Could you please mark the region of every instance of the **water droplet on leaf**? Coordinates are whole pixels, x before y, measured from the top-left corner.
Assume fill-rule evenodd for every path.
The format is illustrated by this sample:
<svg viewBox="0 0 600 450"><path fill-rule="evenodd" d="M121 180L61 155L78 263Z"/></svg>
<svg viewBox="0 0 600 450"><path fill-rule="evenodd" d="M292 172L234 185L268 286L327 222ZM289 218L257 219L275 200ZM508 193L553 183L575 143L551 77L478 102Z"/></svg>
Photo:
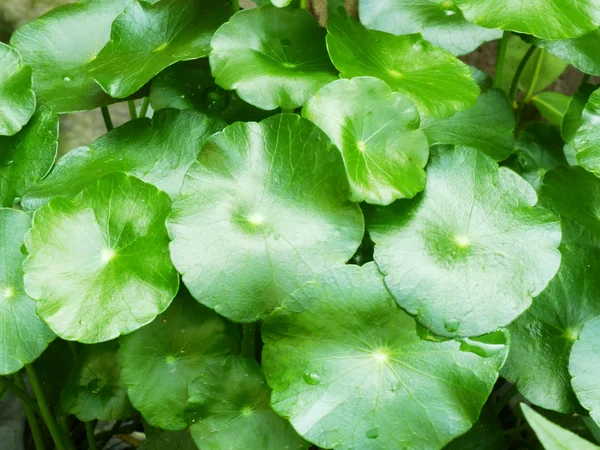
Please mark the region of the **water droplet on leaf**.
<svg viewBox="0 0 600 450"><path fill-rule="evenodd" d="M307 373L304 373L303 378L306 383L310 385L316 385L320 384L320 378L318 374L309 372L305 372Z"/></svg>
<svg viewBox="0 0 600 450"><path fill-rule="evenodd" d="M460 320L450 319L445 321L444 322L444 328L447 332L452 333L456 332L459 328L460 324Z"/></svg>
<svg viewBox="0 0 600 450"><path fill-rule="evenodd" d="M365 432L365 436L369 439L375 439L379 437L379 429L376 427L370 429Z"/></svg>

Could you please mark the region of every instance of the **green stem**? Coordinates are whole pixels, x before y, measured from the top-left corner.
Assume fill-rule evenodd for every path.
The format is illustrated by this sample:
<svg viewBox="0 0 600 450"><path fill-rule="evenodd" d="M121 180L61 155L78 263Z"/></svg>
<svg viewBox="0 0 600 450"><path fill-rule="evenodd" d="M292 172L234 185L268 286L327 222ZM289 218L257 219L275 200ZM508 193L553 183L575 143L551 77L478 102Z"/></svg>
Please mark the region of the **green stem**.
<svg viewBox="0 0 600 450"><path fill-rule="evenodd" d="M4 378L0 380L0 383L4 386L11 392L20 399L23 404L37 414L40 415L40 410L36 403L26 391L24 383L19 383L18 381L19 375L15 373L14 378L15 380L14 384L9 378Z"/></svg>
<svg viewBox="0 0 600 450"><path fill-rule="evenodd" d="M46 400L39 378L33 365L26 365L25 368L35 396L37 400L42 417L58 450L65 450L66 448L61 438L59 430Z"/></svg>
<svg viewBox="0 0 600 450"><path fill-rule="evenodd" d="M304 9L308 9L308 0L301 0L300 5L301 8Z"/></svg>
<svg viewBox="0 0 600 450"><path fill-rule="evenodd" d="M101 109L102 114L107 131L111 131L114 128L110 114L110 113L107 106L102 106Z"/></svg>
<svg viewBox="0 0 600 450"><path fill-rule="evenodd" d="M518 91L518 87L519 81L524 70L529 60L537 47L531 46L526 53L518 66L513 78L509 93L509 98L512 104L515 99Z"/></svg>
<svg viewBox="0 0 600 450"><path fill-rule="evenodd" d="M233 10L234 15L236 13L240 10L239 1L240 0L233 0L232 4Z"/></svg>
<svg viewBox="0 0 600 450"><path fill-rule="evenodd" d="M91 422L85 422L85 427L87 439L89 447L90 450L97 450L97 447L95 439L94 428Z"/></svg>
<svg viewBox="0 0 600 450"><path fill-rule="evenodd" d="M28 399L27 403L20 397L23 402L23 405L36 450L45 450L46 448L45 444L39 423L33 407L28 403L30 402L34 404L39 414L39 409L35 403L27 393L26 395L26 389L24 381L20 372L16 372L14 376L15 387L23 391Z"/></svg>
<svg viewBox="0 0 600 450"><path fill-rule="evenodd" d="M128 102L128 106L130 114L131 119L133 120L137 119L137 113L136 109L135 102L134 100L129 100Z"/></svg>
<svg viewBox="0 0 600 450"><path fill-rule="evenodd" d="M535 93L535 89L538 82L545 55L545 49L540 49L539 53L537 58L535 67L531 82L529 86L525 96L524 103L528 103L532 97Z"/></svg>
<svg viewBox="0 0 600 450"><path fill-rule="evenodd" d="M149 97L144 97L144 98L141 105L139 115L138 117L140 118L144 118L146 117L149 105Z"/></svg>
<svg viewBox="0 0 600 450"><path fill-rule="evenodd" d="M257 323L247 323L243 325L243 335L240 354L241 356L249 358L255 358L256 354L256 335Z"/></svg>
<svg viewBox="0 0 600 450"><path fill-rule="evenodd" d="M504 31L502 38L500 41L497 54L496 68L494 82L494 87L501 88L503 81L503 75L506 56L508 44L510 36L510 31Z"/></svg>

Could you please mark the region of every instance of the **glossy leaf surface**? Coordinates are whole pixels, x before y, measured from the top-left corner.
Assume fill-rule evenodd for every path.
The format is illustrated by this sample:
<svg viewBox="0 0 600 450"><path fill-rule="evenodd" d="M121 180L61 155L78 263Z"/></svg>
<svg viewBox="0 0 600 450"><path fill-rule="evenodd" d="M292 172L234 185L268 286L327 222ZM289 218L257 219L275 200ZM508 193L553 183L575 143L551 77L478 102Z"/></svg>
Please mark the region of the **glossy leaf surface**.
<svg viewBox="0 0 600 450"><path fill-rule="evenodd" d="M13 48L1 42L0 43L0 136L11 136L18 132L28 121L35 111L36 101L35 95L31 89L32 83L31 75L32 71L30 66L24 64L19 52Z"/></svg>
<svg viewBox="0 0 600 450"><path fill-rule="evenodd" d="M597 124L600 117L600 90L596 90L591 95L583 111L581 119L581 125L576 132L573 141L575 151L577 160L582 167L600 177L600 130Z"/></svg>
<svg viewBox="0 0 600 450"><path fill-rule="evenodd" d="M552 54L571 64L583 72L593 75L600 75L600 56L597 50L600 45L600 30L596 30L575 39L547 40L538 39L534 41L535 45L546 50Z"/></svg>

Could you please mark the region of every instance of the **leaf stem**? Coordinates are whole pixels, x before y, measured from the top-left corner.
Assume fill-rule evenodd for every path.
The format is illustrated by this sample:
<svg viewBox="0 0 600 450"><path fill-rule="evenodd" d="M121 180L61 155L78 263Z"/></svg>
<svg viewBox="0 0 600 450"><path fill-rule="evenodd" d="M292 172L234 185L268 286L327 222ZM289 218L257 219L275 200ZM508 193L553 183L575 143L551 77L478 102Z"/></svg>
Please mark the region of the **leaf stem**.
<svg viewBox="0 0 600 450"><path fill-rule="evenodd" d="M102 114L107 131L110 131L114 129L113 123L107 106L102 106L101 109Z"/></svg>
<svg viewBox="0 0 600 450"><path fill-rule="evenodd" d="M535 89L538 82L545 55L545 50L541 48L538 54L534 71L531 82L529 86L525 96L524 103L528 103L531 99L535 93Z"/></svg>
<svg viewBox="0 0 600 450"><path fill-rule="evenodd" d="M510 89L509 94L509 98L512 104L516 97L518 91L518 87L519 81L524 70L529 60L536 49L536 46L531 46L526 53L522 59L514 75Z"/></svg>
<svg viewBox="0 0 600 450"><path fill-rule="evenodd" d="M144 97L141 104L140 111L138 117L140 118L144 118L146 117L149 105L149 97Z"/></svg>
<svg viewBox="0 0 600 450"><path fill-rule="evenodd" d="M508 44L510 36L510 31L504 31L503 35L500 41L498 48L496 65L494 83L494 87L500 88L503 82L503 75L506 56Z"/></svg>
<svg viewBox="0 0 600 450"><path fill-rule="evenodd" d="M89 447L90 450L97 450L97 447L95 439L94 428L92 422L85 422L85 427L87 439Z"/></svg>
<svg viewBox="0 0 600 450"><path fill-rule="evenodd" d="M240 0L233 0L232 2L233 12L234 14L238 12L240 10L239 1Z"/></svg>
<svg viewBox="0 0 600 450"><path fill-rule="evenodd" d="M24 383L19 383L20 376L18 374L14 374L14 383L8 377L0 379L0 383L4 386L11 392L20 399L24 406L29 407L34 412L40 416L40 410L36 403L26 391Z"/></svg>
<svg viewBox="0 0 600 450"><path fill-rule="evenodd" d="M249 323L243 324L243 335L242 339L240 355L244 357L251 358L256 358L256 336L257 322L253 323Z"/></svg>
<svg viewBox="0 0 600 450"><path fill-rule="evenodd" d="M130 114L131 119L133 120L137 119L137 113L136 109L135 102L134 100L129 100L128 102L128 106Z"/></svg>
<svg viewBox="0 0 600 450"><path fill-rule="evenodd" d="M9 386L7 387L21 399L26 415L36 450L45 450L46 448L40 426L35 411L39 414L39 409L31 397L26 392L25 384L22 376L20 372L14 373L14 387L20 390L27 397L27 402Z"/></svg>
<svg viewBox="0 0 600 450"><path fill-rule="evenodd" d="M33 365L26 365L25 368L35 396L37 400L42 417L47 426L51 436L56 446L57 450L65 450L66 448L61 438L59 430L46 400L38 375Z"/></svg>
<svg viewBox="0 0 600 450"><path fill-rule="evenodd" d="M304 9L308 9L308 0L301 0L300 5L301 8Z"/></svg>

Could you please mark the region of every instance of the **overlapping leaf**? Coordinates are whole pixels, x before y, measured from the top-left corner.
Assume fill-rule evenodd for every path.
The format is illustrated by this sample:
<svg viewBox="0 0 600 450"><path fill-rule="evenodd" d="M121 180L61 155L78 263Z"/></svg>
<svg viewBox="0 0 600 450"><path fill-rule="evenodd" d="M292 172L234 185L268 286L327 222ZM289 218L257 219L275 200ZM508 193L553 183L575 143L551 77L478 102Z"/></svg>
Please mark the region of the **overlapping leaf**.
<svg viewBox="0 0 600 450"><path fill-rule="evenodd" d="M471 52L485 42L498 39L502 36L501 30L484 28L466 20L458 7L452 1L440 0L359 0L359 12L361 22L368 28L398 35L417 33L421 33L424 38L434 44L447 50L456 55L461 55Z"/></svg>
<svg viewBox="0 0 600 450"><path fill-rule="evenodd" d="M140 449L141 450L164 450L168 449L183 450L198 450L191 436L189 429L185 429L181 431L167 431L152 427L145 424L144 427L144 431L146 435L146 439Z"/></svg>
<svg viewBox="0 0 600 450"><path fill-rule="evenodd" d="M183 430L186 426L184 411L188 397L188 384L196 378L212 363L222 361L239 350L239 329L193 300L185 292L181 292L169 309L150 324L132 334L121 337L119 355L122 366L121 378L127 387L131 402L150 424L168 430Z"/></svg>
<svg viewBox="0 0 600 450"><path fill-rule="evenodd" d="M454 440L444 447L444 450L506 450L507 446L503 425L491 407L486 405L483 409L478 420L468 432Z"/></svg>
<svg viewBox="0 0 600 450"><path fill-rule="evenodd" d="M134 93L163 69L178 61L189 60L207 56L210 52L210 43L213 33L229 16L231 9L230 1L224 0L162 0L153 2L137 1L131 3L113 22L109 42L90 64L91 74L104 90L113 97L120 98L126 97Z"/></svg>
<svg viewBox="0 0 600 450"><path fill-rule="evenodd" d="M92 183L73 199L57 197L36 212L33 226L26 238L28 257L23 264L26 292L37 301L37 311L54 332L64 339L90 343L102 342L133 331L150 322L170 304L178 289L178 277L169 259L167 233L163 222L170 210L170 198L153 186L121 173L113 173Z"/></svg>
<svg viewBox="0 0 600 450"><path fill-rule="evenodd" d="M537 39L534 41L535 45L546 50L552 54L571 64L583 72L592 75L600 75L600 56L597 51L600 45L600 30L595 30L589 33L574 39L549 40Z"/></svg>
<svg viewBox="0 0 600 450"><path fill-rule="evenodd" d="M324 32L311 14L305 10L293 8L279 9L271 6L240 11L216 32L211 44L210 65L217 84L226 89L235 90L243 100L262 109L271 110L281 107L285 109L294 109L302 105L323 86L337 78L337 72L329 59L325 45Z"/></svg>
<svg viewBox="0 0 600 450"><path fill-rule="evenodd" d="M321 447L341 449L359 448L363 450L401 448L439 449L451 440L469 429L476 420L492 388L505 357L504 336L500 333L483 346L489 353L484 357L467 350L467 346L455 341L437 342L422 341L417 334L415 321L397 308L382 282L382 278L373 262L361 267L349 265L321 273L285 300L282 307L274 312L263 325L263 365L268 383L273 390L272 405L277 412L290 420L295 429L307 439ZM473 350L479 343L471 341Z"/></svg>
<svg viewBox="0 0 600 450"><path fill-rule="evenodd" d="M560 127L572 97L556 92L541 92L530 99L537 108L545 119L552 125Z"/></svg>
<svg viewBox="0 0 600 450"><path fill-rule="evenodd" d="M448 117L457 112L474 106L480 90L471 76L469 68L450 53L426 41L418 34L398 36L378 31L369 30L346 15L339 12L329 17L328 24L327 46L332 60L341 73L341 77L372 76L382 79L395 91L403 93L410 98L422 114L429 117L441 118Z"/></svg>
<svg viewBox="0 0 600 450"><path fill-rule="evenodd" d="M349 187L340 154L324 133L308 120L289 113L268 118L260 123L236 123L211 137L196 162L188 172L179 198L175 203L167 224L172 240L171 257L192 295L202 303L236 322L252 322L264 317L278 305L284 297L323 269L346 262L355 252L363 237L363 218L358 206L349 202Z"/></svg>
<svg viewBox="0 0 600 450"><path fill-rule="evenodd" d="M23 63L21 56L17 50L1 42L0 43L0 136L11 136L18 132L28 121L35 111L36 103L35 95L31 88L32 84L31 67Z"/></svg>
<svg viewBox="0 0 600 450"><path fill-rule="evenodd" d="M576 152L576 159L582 167L600 177L600 129L597 124L600 117L600 90L596 90L591 95L583 111L581 119L581 125L576 132L573 141L573 145Z"/></svg>
<svg viewBox="0 0 600 450"><path fill-rule="evenodd" d="M426 136L419 130L420 116L414 105L403 95L393 92L383 81L369 77L361 77L350 80L338 80L325 87L309 100L303 109L303 115L325 131L341 152L352 191L351 200L358 202L364 201L377 204L388 204L399 198L411 198L423 189L425 184L425 173L423 169L427 162L429 151Z"/></svg>
<svg viewBox="0 0 600 450"><path fill-rule="evenodd" d="M510 169L499 167L492 159L473 149L465 147L438 147L433 147L428 170L428 180L423 196L414 200L395 204L387 208L377 208L368 220L368 228L375 245L375 260L385 276L386 285L399 304L435 333L444 336L475 336L490 332L508 324L529 307L532 299L542 291L557 272L560 262L560 254L557 249L561 236L559 220L546 209L536 206L537 197L532 187Z"/></svg>

